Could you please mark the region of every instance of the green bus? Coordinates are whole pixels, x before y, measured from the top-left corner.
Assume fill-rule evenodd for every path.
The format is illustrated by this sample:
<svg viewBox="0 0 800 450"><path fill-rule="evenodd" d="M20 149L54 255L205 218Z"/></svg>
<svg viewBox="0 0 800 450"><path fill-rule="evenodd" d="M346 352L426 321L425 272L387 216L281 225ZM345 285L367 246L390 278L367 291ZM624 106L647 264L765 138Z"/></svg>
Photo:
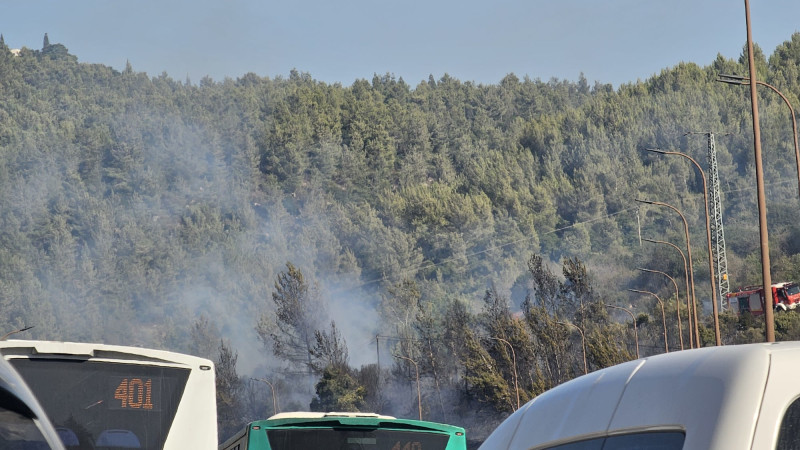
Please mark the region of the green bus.
<svg viewBox="0 0 800 450"><path fill-rule="evenodd" d="M466 450L465 430L461 427L425 421L403 419L370 413L338 413L289 412L276 414L268 419L251 422L245 427L218 447L219 450L304 450L308 449L331 450Z"/></svg>

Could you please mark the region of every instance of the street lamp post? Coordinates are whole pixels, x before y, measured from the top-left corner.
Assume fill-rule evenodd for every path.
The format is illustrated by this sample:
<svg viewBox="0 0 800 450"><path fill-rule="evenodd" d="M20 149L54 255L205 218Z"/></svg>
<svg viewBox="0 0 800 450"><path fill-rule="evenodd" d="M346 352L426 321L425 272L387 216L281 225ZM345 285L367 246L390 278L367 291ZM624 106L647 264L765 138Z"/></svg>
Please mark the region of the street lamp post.
<svg viewBox="0 0 800 450"><path fill-rule="evenodd" d="M510 348L512 356L513 371L514 379L514 385L516 396L516 409L520 409L520 397L518 385L518 377L516 361L515 352L512 344L507 340L502 338L496 337L486 337L491 340L496 340L501 342L505 344Z"/></svg>
<svg viewBox="0 0 800 450"><path fill-rule="evenodd" d="M651 273L657 273L661 274L665 276L671 280L674 286L676 294L676 304L677 318L677 322L679 333L679 339L681 350L684 350L683 342L681 321L680 312L680 304L679 293L676 281L670 276L664 272L655 270L642 268L638 268L638 270Z"/></svg>
<svg viewBox="0 0 800 450"><path fill-rule="evenodd" d="M277 402L274 387L272 383L265 379L259 378L250 378L255 381L259 381L265 383L270 387L272 394L273 411L273 415L277 414Z"/></svg>
<svg viewBox="0 0 800 450"><path fill-rule="evenodd" d="M711 230L709 212L707 183L705 173L697 162L688 155L680 152L670 151L665 151L658 149L646 149L650 152L667 155L675 155L683 157L693 163L700 173L703 183L703 192L705 208L704 209L706 225L707 248L712 300L712 309L715 332L715 339L717 347L721 345L721 338L720 334L718 312L719 308L716 284L716 276L714 271L714 267L711 237Z"/></svg>
<svg viewBox="0 0 800 450"><path fill-rule="evenodd" d="M755 93L755 85L765 86L780 96L789 109L792 121L793 132L792 133L797 171L798 185L798 190L800 194L800 149L798 142L797 122L794 109L786 96L775 87L767 83L755 79L754 65L752 56L749 56L751 77L746 77L724 74L720 74L717 81L730 84L751 86L751 99L753 115L754 143L759 214L759 222L761 241L762 271L764 292L769 292L771 285L770 262L768 248L768 240L766 224L766 208L764 196L763 175L760 140L760 132L757 108L757 97ZM767 342L774 342L774 315L770 308L770 312L765 310L765 335ZM750 28L749 3L745 1L747 27L748 53L752 55L752 40Z"/></svg>
<svg viewBox="0 0 800 450"><path fill-rule="evenodd" d="M636 201L642 203L668 207L677 213L681 218L683 222L686 241L689 267L689 275L691 279L692 299L693 306L695 339L696 348L700 348L699 325L699 317L697 307L693 274L692 256L691 251L690 238L688 228L688 223L685 218L685 217L678 209L671 205L661 202L655 202L637 199Z"/></svg>
<svg viewBox="0 0 800 450"><path fill-rule="evenodd" d="M608 304L604 304L604 306L614 309L616 309L624 311L631 316L633 323L635 340L636 352L636 358L639 359L640 357L639 349L638 334L636 319L633 313L629 309Z"/></svg>
<svg viewBox="0 0 800 450"><path fill-rule="evenodd" d="M683 260L685 273L686 289L686 293L687 315L689 327L689 336L690 348L694 348L694 343L692 321L692 313L691 302L689 294L689 280L686 257L680 248L676 245L672 243L664 241L643 238L643 240L648 242L668 245L676 249L680 254Z"/></svg>
<svg viewBox="0 0 800 450"><path fill-rule="evenodd" d="M11 331L5 334L1 337L0 336L0 341L4 340L11 335L29 330L30 329L34 327L32 326L28 326L23 328Z"/></svg>
<svg viewBox="0 0 800 450"><path fill-rule="evenodd" d="M648 294L656 298L661 308L664 338L665 349L665 353L669 353L667 331L664 305L662 300L654 293L648 291L632 289L628 289L628 291L637 293Z"/></svg>
<svg viewBox="0 0 800 450"><path fill-rule="evenodd" d="M588 374L588 368L586 354L585 339L585 335L582 329L576 325L571 323L557 321L555 322L567 326L571 326L578 330L581 336L582 342L583 360L584 370L584 374Z"/></svg>
<svg viewBox="0 0 800 450"><path fill-rule="evenodd" d="M421 394L419 374L418 366L417 362L410 358L400 355L393 354L394 357L409 361L413 364L415 368L417 389L418 399L418 408L419 420L422 421L421 402Z"/></svg>
<svg viewBox="0 0 800 450"><path fill-rule="evenodd" d="M792 134L795 153L798 183L798 192L800 196L800 148L798 145L797 123L794 109L786 96L782 93L774 86L756 79L756 84L770 89L778 95L784 102L789 109L792 122L793 131ZM734 85L750 85L750 78L742 76L726 74L719 74L716 81Z"/></svg>

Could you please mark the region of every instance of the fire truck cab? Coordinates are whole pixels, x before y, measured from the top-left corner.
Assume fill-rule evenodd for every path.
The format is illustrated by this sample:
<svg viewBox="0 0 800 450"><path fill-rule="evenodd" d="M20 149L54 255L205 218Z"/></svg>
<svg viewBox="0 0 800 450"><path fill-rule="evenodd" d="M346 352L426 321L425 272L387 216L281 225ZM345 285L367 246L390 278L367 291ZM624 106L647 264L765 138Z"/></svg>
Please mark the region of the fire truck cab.
<svg viewBox="0 0 800 450"><path fill-rule="evenodd" d="M763 288L760 286L747 286L726 295L730 311L737 314L748 312L754 315L760 315L764 313L765 300L763 294ZM772 283L772 290L773 306L776 311L781 311L794 310L800 303L800 285L791 282Z"/></svg>

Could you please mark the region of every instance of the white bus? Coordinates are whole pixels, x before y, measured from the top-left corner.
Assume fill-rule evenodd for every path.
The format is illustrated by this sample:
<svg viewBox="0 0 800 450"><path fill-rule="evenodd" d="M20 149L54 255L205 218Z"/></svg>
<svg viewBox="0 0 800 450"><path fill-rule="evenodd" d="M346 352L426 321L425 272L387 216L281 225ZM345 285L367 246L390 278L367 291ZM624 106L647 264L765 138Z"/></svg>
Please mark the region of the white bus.
<svg viewBox="0 0 800 450"><path fill-rule="evenodd" d="M143 348L100 344L22 340L0 341L0 353L20 374L32 391L54 425L66 449L91 450L133 448L156 450L215 449L217 445L216 398L214 365L210 360L178 353Z"/></svg>

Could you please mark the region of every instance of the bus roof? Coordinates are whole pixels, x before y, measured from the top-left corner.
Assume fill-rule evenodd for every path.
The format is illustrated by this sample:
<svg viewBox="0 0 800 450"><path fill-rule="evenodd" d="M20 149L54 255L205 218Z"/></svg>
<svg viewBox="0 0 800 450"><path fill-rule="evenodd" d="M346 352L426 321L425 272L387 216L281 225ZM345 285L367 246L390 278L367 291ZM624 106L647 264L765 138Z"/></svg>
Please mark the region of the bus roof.
<svg viewBox="0 0 800 450"><path fill-rule="evenodd" d="M386 419L394 420L396 417L385 415L381 415L374 413L350 412L311 412L299 411L297 412L284 412L273 415L268 420L301 418L303 419L314 418L337 417L364 417Z"/></svg>
<svg viewBox="0 0 800 450"><path fill-rule="evenodd" d="M287 412L277 414L265 420L251 422L249 427L311 427L340 426L363 426L424 431L435 431L449 433L464 432L463 427L433 422L399 418L372 413L350 412L331 412L327 413L315 412Z"/></svg>
<svg viewBox="0 0 800 450"><path fill-rule="evenodd" d="M201 366L201 369L206 370L213 368L213 364L209 359L169 351L130 346L112 345L96 343L86 343L55 341L27 340L9 340L0 341L0 354L7 358L15 356L28 357L45 357L60 356L74 358L97 358L122 361L128 360L143 361L158 363L181 364L194 367Z"/></svg>

